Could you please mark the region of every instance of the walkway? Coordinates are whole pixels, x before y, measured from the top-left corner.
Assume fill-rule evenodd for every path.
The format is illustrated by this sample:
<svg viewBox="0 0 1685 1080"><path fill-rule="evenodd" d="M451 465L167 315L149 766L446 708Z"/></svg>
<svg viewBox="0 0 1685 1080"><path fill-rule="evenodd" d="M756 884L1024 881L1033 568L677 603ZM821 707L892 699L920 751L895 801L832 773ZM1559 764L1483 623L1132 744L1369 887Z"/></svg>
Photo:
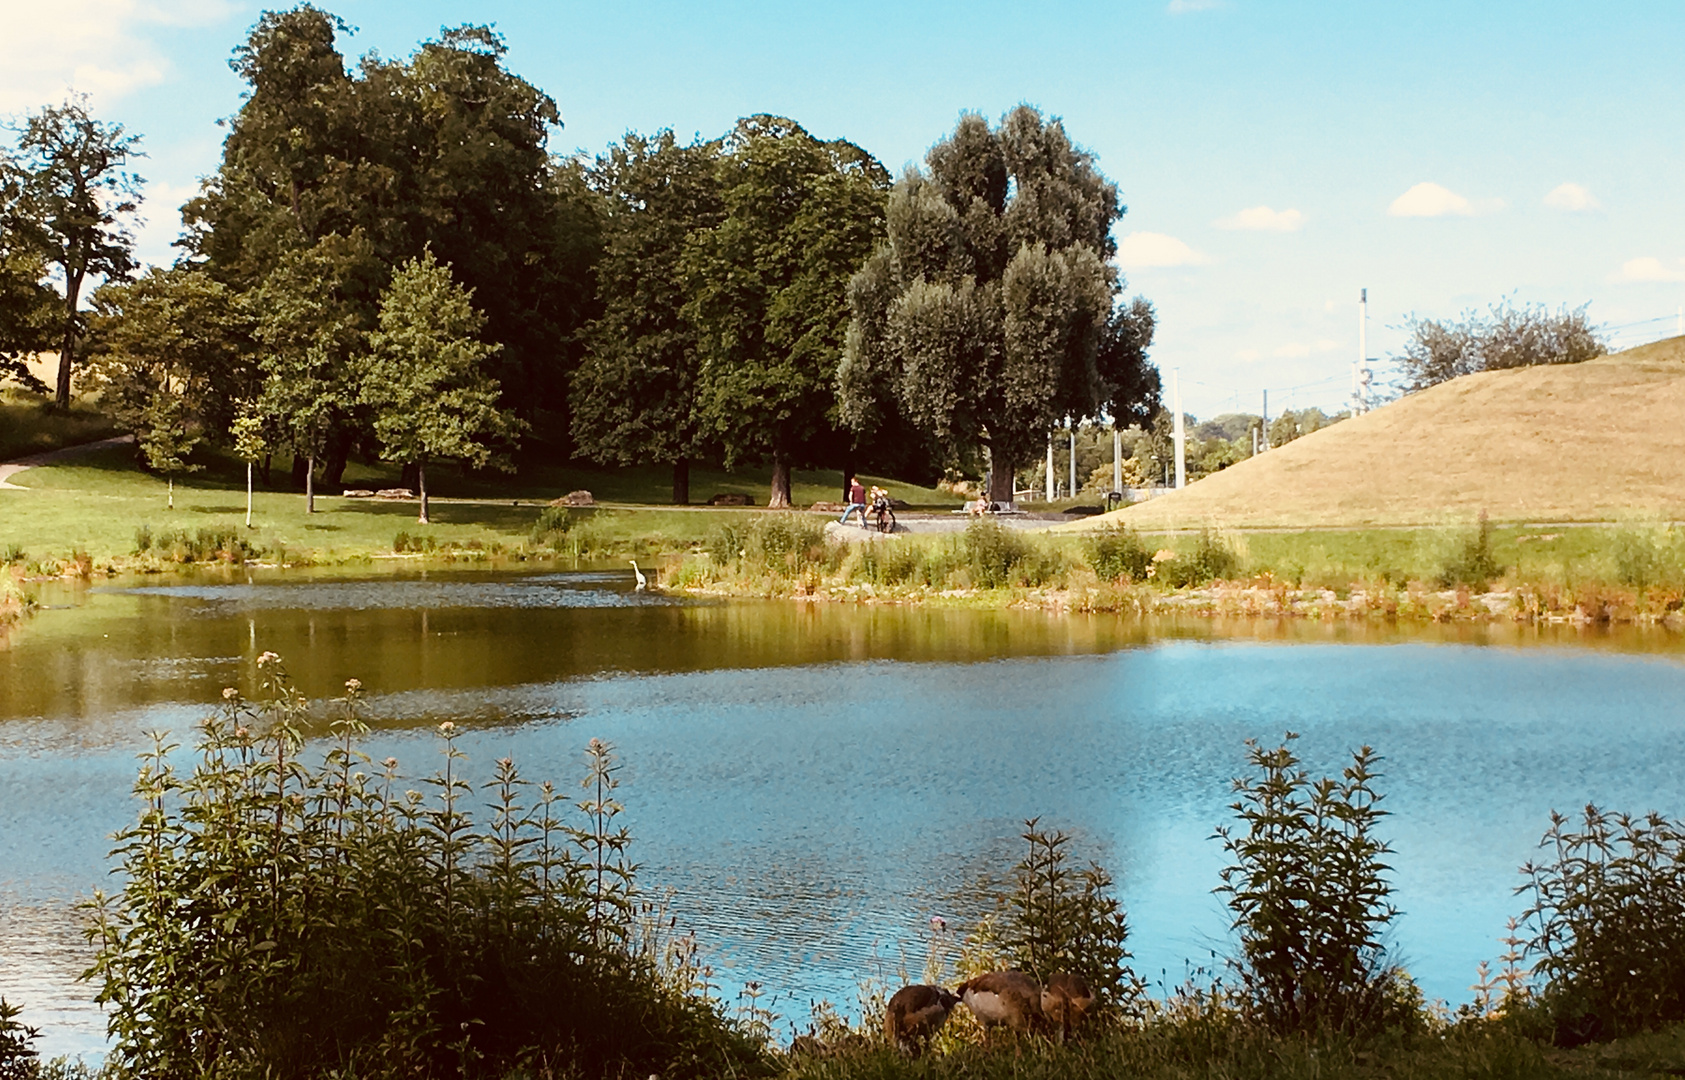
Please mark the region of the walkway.
<svg viewBox="0 0 1685 1080"><path fill-rule="evenodd" d="M28 456L0 464L0 490L31 490L9 482L12 477L30 468L47 465L111 447L128 444L134 441L134 435L124 435Z"/></svg>

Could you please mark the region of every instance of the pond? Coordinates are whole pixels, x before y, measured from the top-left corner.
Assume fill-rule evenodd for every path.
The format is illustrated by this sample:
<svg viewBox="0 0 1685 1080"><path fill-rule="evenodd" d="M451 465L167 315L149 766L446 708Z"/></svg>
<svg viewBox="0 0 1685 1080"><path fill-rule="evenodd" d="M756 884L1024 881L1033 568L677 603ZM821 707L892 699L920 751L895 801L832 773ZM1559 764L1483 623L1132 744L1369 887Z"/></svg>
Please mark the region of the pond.
<svg viewBox="0 0 1685 1080"><path fill-rule="evenodd" d="M1225 908L1213 892L1224 857L1212 830L1225 822L1248 738L1276 742L1290 729L1311 768L1332 772L1366 742L1381 752L1399 917L1391 945L1431 998L1466 1001L1478 961L1498 956L1506 919L1526 906L1513 892L1553 809L1571 812L1585 803L1685 815L1685 641L1670 632L1434 626L1403 629L1317 622L1153 622L1106 616L758 601L700 602L633 591L630 572L225 575L58 586L0 653L0 991L44 1029L49 1053L98 1051L104 1022L75 976L87 962L73 904L108 882L107 836L133 817L134 758L155 728L185 734L229 685L249 686L257 653L279 652L307 693L332 696L350 676L364 681L374 724L370 752L397 755L412 776L433 771L437 721L452 718L468 730L460 743L482 774L510 754L528 778L574 782L592 736L616 745L642 887L670 894L679 925L696 930L727 997L757 980L783 1015L801 1019L817 998L852 1007L860 980L921 971L933 913L963 930L988 906L986 883L1017 859L1024 818L1074 833L1076 854L1109 867L1129 913L1135 967L1158 988L1230 949Z"/></svg>

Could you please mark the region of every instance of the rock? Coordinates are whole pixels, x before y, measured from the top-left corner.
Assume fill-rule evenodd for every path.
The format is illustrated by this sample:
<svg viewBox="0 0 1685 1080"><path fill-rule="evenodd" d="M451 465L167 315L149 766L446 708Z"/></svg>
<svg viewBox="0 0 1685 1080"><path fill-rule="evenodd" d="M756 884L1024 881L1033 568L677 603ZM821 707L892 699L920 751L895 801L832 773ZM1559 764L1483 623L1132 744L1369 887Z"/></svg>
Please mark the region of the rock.
<svg viewBox="0 0 1685 1080"><path fill-rule="evenodd" d="M404 500L416 498L414 492L407 488L391 488L377 490L373 496L378 499L395 500Z"/></svg>
<svg viewBox="0 0 1685 1080"><path fill-rule="evenodd" d="M374 497L375 492L369 489L344 489L342 492L342 497L349 498L369 498Z"/></svg>
<svg viewBox="0 0 1685 1080"><path fill-rule="evenodd" d="M750 495L739 493L719 493L709 499L707 505L716 506L751 506L756 505Z"/></svg>
<svg viewBox="0 0 1685 1080"><path fill-rule="evenodd" d="M847 504L839 502L829 501L822 501L813 503L810 509L815 512L841 513L847 508Z"/></svg>
<svg viewBox="0 0 1685 1080"><path fill-rule="evenodd" d="M548 505L562 507L593 507L595 503L592 493L586 490L575 490L560 498L553 501Z"/></svg>

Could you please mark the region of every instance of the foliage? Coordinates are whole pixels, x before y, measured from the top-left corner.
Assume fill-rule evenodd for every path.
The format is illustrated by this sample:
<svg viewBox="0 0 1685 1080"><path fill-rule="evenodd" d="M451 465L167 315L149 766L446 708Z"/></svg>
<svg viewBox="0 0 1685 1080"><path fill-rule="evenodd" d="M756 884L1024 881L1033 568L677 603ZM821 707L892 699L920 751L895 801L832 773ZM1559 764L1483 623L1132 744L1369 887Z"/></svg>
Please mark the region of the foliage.
<svg viewBox="0 0 1685 1080"><path fill-rule="evenodd" d="M739 518L726 521L715 527L705 542L706 549L719 567L742 563L758 572L774 571L793 572L826 558L824 519L801 513L785 512L752 515L747 521Z"/></svg>
<svg viewBox="0 0 1685 1080"><path fill-rule="evenodd" d="M1030 106L1018 106L994 130L977 114L964 114L953 134L929 150L926 171L913 166L896 182L888 208L888 240L848 283L851 320L838 379L843 419L862 437L880 432L901 415L944 447L988 446L993 466L992 500L1010 503L1012 475L1036 450L1061 417L1144 419L1156 403L1159 377L1144 361L1153 330L1153 313L1145 300L1113 306L1122 284L1109 262L1116 249L1109 230L1123 212L1115 185L1100 173L1090 155L1072 144L1058 119L1047 121Z"/></svg>
<svg viewBox="0 0 1685 1080"><path fill-rule="evenodd" d="M586 179L605 201L602 254L596 268L596 297L602 311L585 330L586 351L572 377L572 435L582 455L606 464L682 463L702 453L694 395L701 373L697 334L682 312L689 298L680 264L690 235L717 225L724 214L718 140L681 145L668 129L650 138L630 133L597 160ZM674 503L688 502L688 475L684 475L684 491L674 490Z"/></svg>
<svg viewBox="0 0 1685 1080"><path fill-rule="evenodd" d="M1137 1007L1145 986L1125 962L1132 956L1127 949L1128 928L1125 913L1112 892L1113 878L1097 862L1077 870L1068 865L1070 836L1062 831L1041 830L1038 819L1029 819L1021 836L1029 849L1012 870L1013 889L1003 897L1005 910L994 933L1011 964L1044 982L1054 973L1066 972L1082 976L1097 993L1105 1009L1112 1011Z"/></svg>
<svg viewBox="0 0 1685 1080"><path fill-rule="evenodd" d="M1158 569L1152 576L1161 583L1173 588L1186 588L1233 577L1240 568L1239 556L1220 534L1210 529L1204 529L1196 536L1192 551L1176 552L1175 557L1158 564Z"/></svg>
<svg viewBox="0 0 1685 1080"><path fill-rule="evenodd" d="M541 511L532 528L531 539L535 545L555 547L572 529L575 519L573 511L567 506L548 506Z"/></svg>
<svg viewBox="0 0 1685 1080"><path fill-rule="evenodd" d="M1554 813L1541 845L1549 854L1548 862L1530 862L1522 871L1528 880L1518 891L1530 899L1522 921L1534 934L1525 947L1536 974L1544 978L1543 1000L1554 1019L1557 1040L1568 1045L1635 1033L1685 1021L1685 823L1652 813L1641 817L1609 813L1587 804L1581 824Z"/></svg>
<svg viewBox="0 0 1685 1080"><path fill-rule="evenodd" d="M1492 525L1486 513L1482 511L1476 529L1461 540L1453 554L1447 560L1437 576L1441 587L1460 585L1486 589L1490 582L1504 573L1504 567L1499 564L1492 550Z"/></svg>
<svg viewBox="0 0 1685 1080"><path fill-rule="evenodd" d="M424 467L429 460L451 457L481 467L490 463L512 472L507 455L493 449L516 439L525 425L498 407L499 385L485 373L485 360L498 350L478 339L486 320L473 306L470 293L452 280L450 269L438 263L430 249L398 269L380 300L379 329L368 338L371 353L362 382L361 401L375 410L373 428L387 456L421 466L420 521L429 520Z"/></svg>
<svg viewBox="0 0 1685 1080"><path fill-rule="evenodd" d="M1122 580L1137 582L1146 580L1153 565L1152 553L1137 532L1127 526L1113 525L1092 534L1086 541L1088 560L1095 573L1103 580L1114 582Z"/></svg>
<svg viewBox="0 0 1685 1080"><path fill-rule="evenodd" d="M592 742L583 796L575 805L550 784L534 786L505 758L478 790L468 782L455 724L440 725L441 769L409 791L390 757L365 773L358 683L348 683L319 759L304 741L313 711L272 653L258 660L259 702L228 689L220 712L200 725L192 774L177 773L166 736L157 735L136 782L141 818L115 838L125 886L92 902L97 959L90 973L108 1010L113 1059L126 1074L218 1076L502 1076L517 1068L678 1076L757 1071L759 1050L722 1018L718 1003L688 993L697 981L688 950L671 953L637 899L626 830L617 824L612 751ZM468 807L483 792L490 804L490 820L476 824Z"/></svg>
<svg viewBox="0 0 1685 1080"><path fill-rule="evenodd" d="M1248 758L1254 772L1233 781L1238 800L1232 807L1245 832L1220 827L1216 834L1233 861L1222 869L1219 893L1227 896L1242 949L1235 966L1258 1020L1277 1033L1363 1033L1378 1030L1396 1018L1400 972L1386 964L1382 936L1396 915L1383 859L1392 849L1374 833L1385 813L1378 805L1383 797L1374 789L1376 753L1364 745L1338 778L1311 779L1291 747L1298 736L1290 732L1282 746L1269 750L1248 739Z"/></svg>
<svg viewBox="0 0 1685 1080"><path fill-rule="evenodd" d="M1459 376L1477 372L1536 365L1578 363L1607 353L1605 337L1587 318L1585 305L1570 309L1565 305L1554 311L1543 305L1527 305L1517 308L1508 298L1492 305L1485 316L1469 310L1458 320L1432 321L1412 314L1404 326L1409 336L1402 352L1391 358L1402 370L1405 392L1415 392Z"/></svg>
<svg viewBox="0 0 1685 1080"><path fill-rule="evenodd" d="M968 525L964 538L964 547L969 559L975 586L983 588L1004 588L1016 583L1019 569L1034 560L1036 552L1031 542L1017 532L991 519L981 518Z"/></svg>
<svg viewBox="0 0 1685 1080"><path fill-rule="evenodd" d="M6 231L21 233L25 247L55 269L64 289L55 334L61 356L54 402L60 407L69 406L71 377L84 318L80 309L81 295L88 278L122 279L133 269L131 222L138 207L143 180L127 171L129 160L140 155L138 136L127 135L121 125L104 123L91 116L84 96L30 114L19 134L21 185Z"/></svg>
<svg viewBox="0 0 1685 1080"><path fill-rule="evenodd" d="M692 233L683 262L689 296L684 313L695 330L703 375L696 388L696 418L703 437L719 446L728 468L739 461L769 460L774 467L769 507L790 506L790 467L845 449L834 424L836 362L848 322L847 281L883 236L886 171L869 153L844 140L819 141L791 119L759 115L741 119L726 139L719 172L724 214L715 226Z"/></svg>
<svg viewBox="0 0 1685 1080"><path fill-rule="evenodd" d="M182 564L222 561L238 564L262 554L262 549L252 543L237 529L201 528L191 533L185 529L153 531L151 525L142 525L135 530L134 553L140 555L151 553L173 562Z"/></svg>
<svg viewBox="0 0 1685 1080"><path fill-rule="evenodd" d="M48 267L44 254L33 244L26 223L30 212L22 200L28 174L0 149L0 382L10 379L31 392L46 393L46 387L30 372L26 361L35 354L52 349L55 329L62 301L47 283Z"/></svg>
<svg viewBox="0 0 1685 1080"><path fill-rule="evenodd" d="M18 1019L22 1010L0 998L0 1080L33 1080L39 1068L38 1053L33 1045L40 1035L39 1029L27 1025Z"/></svg>

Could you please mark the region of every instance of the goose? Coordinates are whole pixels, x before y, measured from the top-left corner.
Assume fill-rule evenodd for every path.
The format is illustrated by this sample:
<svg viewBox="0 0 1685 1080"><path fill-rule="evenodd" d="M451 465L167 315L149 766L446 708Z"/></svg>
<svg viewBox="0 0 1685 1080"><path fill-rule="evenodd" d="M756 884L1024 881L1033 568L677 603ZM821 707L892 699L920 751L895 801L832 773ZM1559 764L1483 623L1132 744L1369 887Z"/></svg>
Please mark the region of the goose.
<svg viewBox="0 0 1685 1080"><path fill-rule="evenodd" d="M885 1033L889 1043L910 1054L917 1054L946 1021L951 1011L960 1001L960 997L943 987L920 984L902 987L889 999L885 1015Z"/></svg>
<svg viewBox="0 0 1685 1080"><path fill-rule="evenodd" d="M639 569L635 560L631 560L630 563L634 571L636 582L635 591L644 591L647 587L647 580L645 575Z"/></svg>
<svg viewBox="0 0 1685 1080"><path fill-rule="evenodd" d="M983 974L967 981L957 988L958 995L984 1028L1004 1026L1021 1033L1029 1033L1042 1023L1042 988L1033 977L1018 971L997 971Z"/></svg>
<svg viewBox="0 0 1685 1080"><path fill-rule="evenodd" d="M1060 972L1050 975L1041 995L1041 1009L1046 1020L1057 1030L1060 1041L1066 1041L1079 1029L1084 1018L1095 1002L1094 992L1085 979L1075 974Z"/></svg>

